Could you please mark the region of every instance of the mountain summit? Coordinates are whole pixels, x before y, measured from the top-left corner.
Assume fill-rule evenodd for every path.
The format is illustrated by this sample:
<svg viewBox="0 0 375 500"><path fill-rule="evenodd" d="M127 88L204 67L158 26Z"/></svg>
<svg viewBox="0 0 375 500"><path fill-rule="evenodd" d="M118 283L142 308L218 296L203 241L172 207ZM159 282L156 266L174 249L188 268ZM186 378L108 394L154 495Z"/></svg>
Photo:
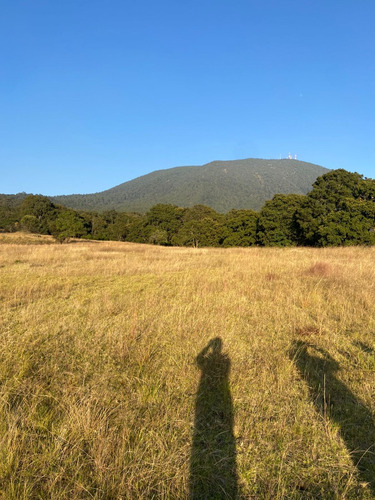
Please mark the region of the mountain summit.
<svg viewBox="0 0 375 500"><path fill-rule="evenodd" d="M98 193L82 195L68 195L51 197L51 201L79 210L95 210L100 211L114 209L119 211L136 212L145 212L157 203L170 203L184 207L190 207L197 204L207 205L220 212L225 213L232 209L247 209L260 210L264 203L278 193L287 194L305 194L311 190L313 184L318 177L328 172L326 168L310 163L297 160L284 159L280 160L254 159L245 159L230 161L216 161L200 166L185 166L156 171Z"/></svg>

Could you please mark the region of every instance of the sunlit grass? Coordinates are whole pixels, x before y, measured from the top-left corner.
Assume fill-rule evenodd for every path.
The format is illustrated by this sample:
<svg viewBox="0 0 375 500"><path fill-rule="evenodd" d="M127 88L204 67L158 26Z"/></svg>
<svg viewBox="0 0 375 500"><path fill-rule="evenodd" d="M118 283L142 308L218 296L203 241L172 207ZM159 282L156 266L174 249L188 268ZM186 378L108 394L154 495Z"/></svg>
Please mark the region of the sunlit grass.
<svg viewBox="0 0 375 500"><path fill-rule="evenodd" d="M366 476L345 440L345 421L331 418L329 400L320 412L310 378L301 373L293 346L302 341L310 353L320 348L340 366L335 376L373 417L375 412L375 361L374 248L302 249L204 249L168 248L113 242L74 242L68 245L13 242L3 236L0 248L1 311L0 318L0 498L17 500L33 498L68 499L189 498L189 479L195 403L200 374L195 358L211 339L220 337L231 364L230 387L233 405L237 457L238 491L242 498L375 498L374 486L366 485ZM374 436L374 418L368 420L368 436Z"/></svg>

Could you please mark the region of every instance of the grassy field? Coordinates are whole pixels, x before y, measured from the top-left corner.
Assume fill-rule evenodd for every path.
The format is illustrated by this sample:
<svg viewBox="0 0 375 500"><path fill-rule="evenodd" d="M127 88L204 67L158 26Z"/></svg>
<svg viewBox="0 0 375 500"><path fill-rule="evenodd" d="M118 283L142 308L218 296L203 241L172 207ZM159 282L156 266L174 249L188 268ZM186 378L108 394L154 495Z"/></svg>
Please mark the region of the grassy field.
<svg viewBox="0 0 375 500"><path fill-rule="evenodd" d="M375 248L205 249L169 248L113 242L74 242L64 245L11 235L0 235L0 499L211 499L230 498L253 499L375 499Z"/></svg>

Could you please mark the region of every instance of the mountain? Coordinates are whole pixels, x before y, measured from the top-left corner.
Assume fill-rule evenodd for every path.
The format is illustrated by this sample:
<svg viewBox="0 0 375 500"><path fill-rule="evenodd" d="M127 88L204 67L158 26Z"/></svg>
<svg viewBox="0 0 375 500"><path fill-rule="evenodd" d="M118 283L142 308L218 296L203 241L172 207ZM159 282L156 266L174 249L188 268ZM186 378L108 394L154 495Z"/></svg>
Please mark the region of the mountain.
<svg viewBox="0 0 375 500"><path fill-rule="evenodd" d="M197 204L207 205L219 212L225 213L232 209L247 209L260 210L266 200L270 199L277 193L290 194L305 194L310 191L316 178L328 172L326 168L313 164L296 160L288 160L245 159L232 161L216 161L200 166L187 166L155 171L102 192L83 195L69 195L50 197L51 201L79 210L94 210L101 211L113 209L122 211L143 213L158 203L170 203L184 207L190 207Z"/></svg>

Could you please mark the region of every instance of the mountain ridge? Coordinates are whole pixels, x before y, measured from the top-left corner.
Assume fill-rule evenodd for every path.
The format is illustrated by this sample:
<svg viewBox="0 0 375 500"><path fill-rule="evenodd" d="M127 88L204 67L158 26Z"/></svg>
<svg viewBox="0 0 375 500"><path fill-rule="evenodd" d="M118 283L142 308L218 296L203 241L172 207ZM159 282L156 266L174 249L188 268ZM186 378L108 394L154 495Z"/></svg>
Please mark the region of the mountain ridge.
<svg viewBox="0 0 375 500"><path fill-rule="evenodd" d="M198 204L208 205L219 212L226 212L232 209L247 209L260 210L267 199L271 199L276 193L291 194L306 194L310 189L317 178L330 170L319 165L297 160L258 159L249 158L238 160L216 160L200 166L183 166L157 170L97 193L50 196L51 201L79 210L94 210L101 211L114 209L120 211L144 213L157 203L170 203L181 206L188 207Z"/></svg>

